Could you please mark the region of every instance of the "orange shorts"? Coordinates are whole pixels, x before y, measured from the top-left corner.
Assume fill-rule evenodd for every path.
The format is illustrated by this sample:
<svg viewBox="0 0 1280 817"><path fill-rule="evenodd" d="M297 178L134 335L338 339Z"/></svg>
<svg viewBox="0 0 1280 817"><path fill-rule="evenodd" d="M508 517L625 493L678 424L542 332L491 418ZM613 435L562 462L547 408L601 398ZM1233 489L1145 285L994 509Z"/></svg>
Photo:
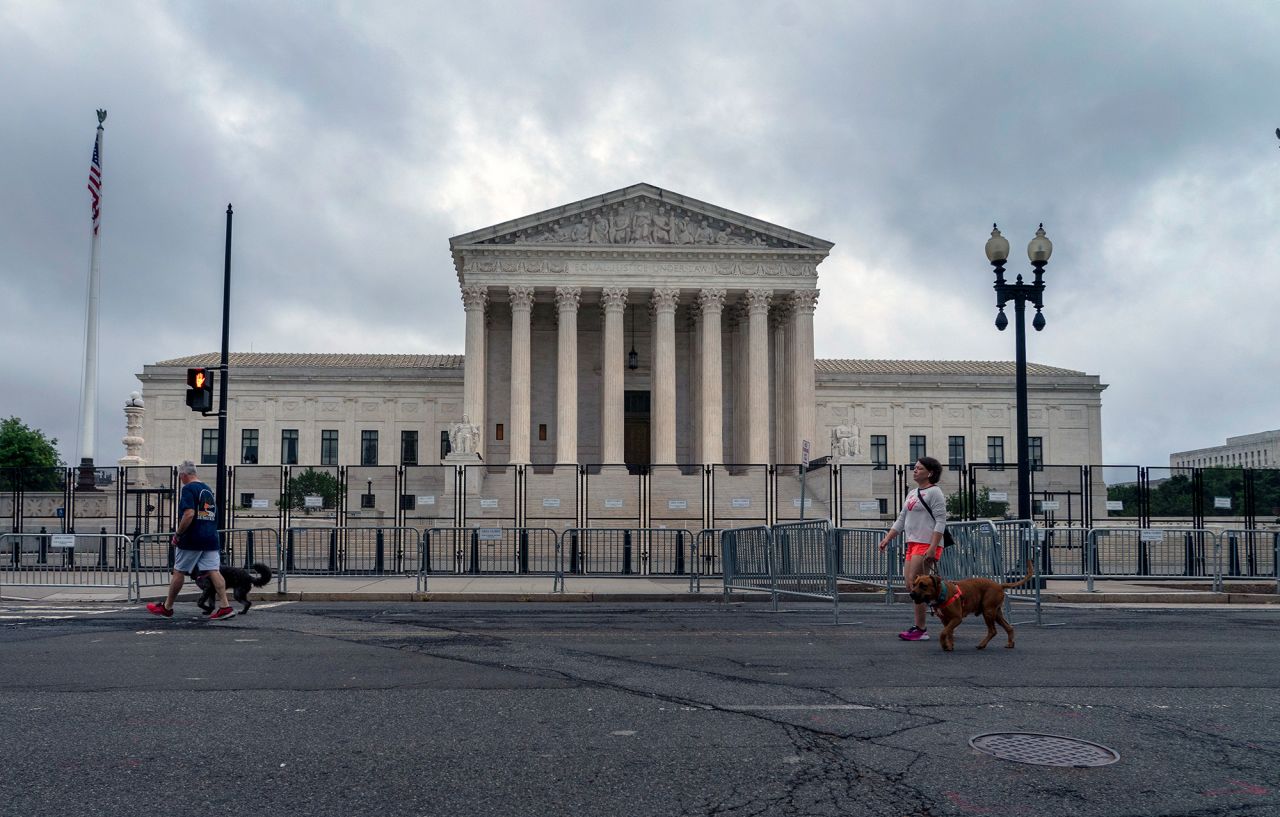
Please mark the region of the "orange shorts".
<svg viewBox="0 0 1280 817"><path fill-rule="evenodd" d="M912 558L926 554L933 546L927 543L908 542L904 560L909 562ZM938 546L933 558L940 560L942 553L942 547Z"/></svg>

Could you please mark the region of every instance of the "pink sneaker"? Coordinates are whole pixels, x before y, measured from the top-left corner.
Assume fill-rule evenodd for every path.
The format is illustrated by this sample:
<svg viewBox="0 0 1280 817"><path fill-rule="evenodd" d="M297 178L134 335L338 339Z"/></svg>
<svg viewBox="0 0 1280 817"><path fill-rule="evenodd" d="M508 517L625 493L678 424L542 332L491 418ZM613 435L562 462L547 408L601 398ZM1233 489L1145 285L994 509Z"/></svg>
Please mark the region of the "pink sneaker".
<svg viewBox="0 0 1280 817"><path fill-rule="evenodd" d="M899 638L906 641L914 641L929 640L929 636L927 630L919 628L913 625L908 630L898 634Z"/></svg>

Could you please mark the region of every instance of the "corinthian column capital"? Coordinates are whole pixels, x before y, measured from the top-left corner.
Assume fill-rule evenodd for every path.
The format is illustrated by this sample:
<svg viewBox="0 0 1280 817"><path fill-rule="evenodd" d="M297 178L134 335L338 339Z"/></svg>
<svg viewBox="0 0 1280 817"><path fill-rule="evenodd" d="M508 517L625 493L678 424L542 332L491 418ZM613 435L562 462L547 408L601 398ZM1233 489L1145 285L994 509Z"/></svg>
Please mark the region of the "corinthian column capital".
<svg viewBox="0 0 1280 817"><path fill-rule="evenodd" d="M651 305L655 312L659 313L668 312L674 312L679 302L679 290L674 288L658 288L653 290Z"/></svg>
<svg viewBox="0 0 1280 817"><path fill-rule="evenodd" d="M792 293L791 298L791 304L794 310L798 313L806 313L811 315L815 310L820 290L814 289L812 290L798 290Z"/></svg>
<svg viewBox="0 0 1280 817"><path fill-rule="evenodd" d="M577 311L579 307L581 291L580 287L571 287L565 286L556 288L555 293L557 307L559 312L572 311Z"/></svg>
<svg viewBox="0 0 1280 817"><path fill-rule="evenodd" d="M487 304L488 296L486 286L478 285L463 286L461 291L464 307L467 311L476 310L484 310Z"/></svg>
<svg viewBox="0 0 1280 817"><path fill-rule="evenodd" d="M531 310L534 301L535 293L534 288L529 286L510 286L508 289L511 309L514 311L519 310Z"/></svg>
<svg viewBox="0 0 1280 817"><path fill-rule="evenodd" d="M603 312L607 313L624 311L627 302L628 290L624 288L606 288L602 290L601 299L601 307Z"/></svg>
<svg viewBox="0 0 1280 817"><path fill-rule="evenodd" d="M726 290L722 289L711 289L701 289L698 293L698 301L703 313L722 312L726 296Z"/></svg>
<svg viewBox="0 0 1280 817"><path fill-rule="evenodd" d="M753 289L747 291L744 297L748 313L749 314L767 313L773 294L771 290L763 289Z"/></svg>

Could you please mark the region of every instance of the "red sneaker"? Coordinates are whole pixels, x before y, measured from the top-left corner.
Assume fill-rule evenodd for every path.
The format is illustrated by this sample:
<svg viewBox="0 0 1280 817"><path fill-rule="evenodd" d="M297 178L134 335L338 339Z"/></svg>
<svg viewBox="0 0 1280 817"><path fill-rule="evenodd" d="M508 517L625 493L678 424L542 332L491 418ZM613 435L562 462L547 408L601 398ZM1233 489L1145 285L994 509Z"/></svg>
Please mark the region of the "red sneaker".
<svg viewBox="0 0 1280 817"><path fill-rule="evenodd" d="M209 617L211 621L228 619L235 616L237 612L231 607L229 606L218 609Z"/></svg>
<svg viewBox="0 0 1280 817"><path fill-rule="evenodd" d="M159 603L151 602L146 605L146 609L151 613L162 617L171 618L173 615L173 609L164 607L163 603Z"/></svg>

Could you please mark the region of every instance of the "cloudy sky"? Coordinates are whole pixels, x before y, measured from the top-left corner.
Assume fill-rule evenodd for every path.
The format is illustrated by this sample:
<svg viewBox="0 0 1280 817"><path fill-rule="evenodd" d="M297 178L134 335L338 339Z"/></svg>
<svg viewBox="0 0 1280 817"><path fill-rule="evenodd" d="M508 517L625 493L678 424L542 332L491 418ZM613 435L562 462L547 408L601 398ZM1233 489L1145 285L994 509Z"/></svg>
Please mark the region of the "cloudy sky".
<svg viewBox="0 0 1280 817"><path fill-rule="evenodd" d="M1011 360L1013 332L996 332L990 269L982 249L994 221L1013 242L1016 270L1040 220L1056 245L1047 276L1047 330L1029 337L1030 360L1099 374L1105 384L1103 430L1106 462L1163 465L1171 451L1220 444L1226 436L1276 428L1280 236L1280 7L1272 3L728 2L211 2L0 2L0 304L0 417L14 415L58 438L64 459L76 458L90 233L87 173L98 108L106 108L97 461L111 465L122 454L123 404L145 362L219 349L225 205L235 204L231 346L234 351L461 353L464 322L447 237L642 181L834 241L821 273L816 347L819 357Z"/></svg>

